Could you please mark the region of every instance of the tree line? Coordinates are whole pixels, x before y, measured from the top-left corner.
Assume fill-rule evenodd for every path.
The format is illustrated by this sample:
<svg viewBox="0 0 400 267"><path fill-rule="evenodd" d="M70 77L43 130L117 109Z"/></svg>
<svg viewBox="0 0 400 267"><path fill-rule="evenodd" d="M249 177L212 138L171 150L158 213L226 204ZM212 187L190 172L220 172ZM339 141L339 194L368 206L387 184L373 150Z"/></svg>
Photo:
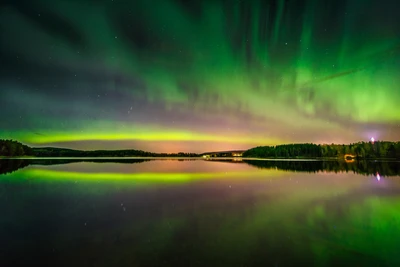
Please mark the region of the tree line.
<svg viewBox="0 0 400 267"><path fill-rule="evenodd" d="M88 151L69 149L48 147L38 148L32 148L19 142L12 140L0 140L0 156L6 157L23 156L48 157L198 157L201 155L194 153L186 153L182 152L176 153L156 153L139 150L130 149L122 150L98 150Z"/></svg>
<svg viewBox="0 0 400 267"><path fill-rule="evenodd" d="M360 142L347 145L329 144L319 145L310 143L302 144L291 144L272 146L261 146L249 149L243 153L243 157L254 158L343 158L347 155L359 159L389 158L394 159L400 159L400 142L395 142L378 141L374 142ZM156 153L139 150L103 150L87 151L46 147L48 148L32 148L14 140L0 140L0 156L10 157L17 156L55 157L199 157L201 154L191 153Z"/></svg>
<svg viewBox="0 0 400 267"><path fill-rule="evenodd" d="M400 158L400 142L375 141L377 142L360 142L347 145L329 144L319 145L310 143L302 144L292 144L272 146L261 146L249 149L243 153L243 157L266 158L322 158L320 157L329 158L344 158L346 155L359 159L388 158Z"/></svg>
<svg viewBox="0 0 400 267"><path fill-rule="evenodd" d="M197 157L200 155L193 153L182 153L184 152L176 153L156 153L139 150L135 150L131 149L127 150L99 150L87 151L67 149L53 148L33 148L34 155L38 157Z"/></svg>
<svg viewBox="0 0 400 267"><path fill-rule="evenodd" d="M12 140L1 140L0 138L0 156L12 157L17 156L33 156L34 154L32 148L19 142Z"/></svg>

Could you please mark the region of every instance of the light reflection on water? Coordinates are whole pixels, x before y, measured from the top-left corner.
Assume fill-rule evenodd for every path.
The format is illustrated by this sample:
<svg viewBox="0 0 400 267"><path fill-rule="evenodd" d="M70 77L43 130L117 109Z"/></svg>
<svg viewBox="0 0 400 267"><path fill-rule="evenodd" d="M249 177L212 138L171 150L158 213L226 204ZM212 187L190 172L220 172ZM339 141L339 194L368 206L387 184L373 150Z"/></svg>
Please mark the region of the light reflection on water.
<svg viewBox="0 0 400 267"><path fill-rule="evenodd" d="M0 176L0 235L3 242L0 251L0 266L9 266L32 262L60 266L237 266L300 265L317 266L326 265L393 266L399 264L398 251L400 244L400 186L399 177L383 177L377 172L368 176L351 173L286 171L275 168L256 168L246 163L159 160L140 162L134 164L81 162L68 164L48 165L31 165L9 174ZM311 168L305 163L298 163L297 168Z"/></svg>

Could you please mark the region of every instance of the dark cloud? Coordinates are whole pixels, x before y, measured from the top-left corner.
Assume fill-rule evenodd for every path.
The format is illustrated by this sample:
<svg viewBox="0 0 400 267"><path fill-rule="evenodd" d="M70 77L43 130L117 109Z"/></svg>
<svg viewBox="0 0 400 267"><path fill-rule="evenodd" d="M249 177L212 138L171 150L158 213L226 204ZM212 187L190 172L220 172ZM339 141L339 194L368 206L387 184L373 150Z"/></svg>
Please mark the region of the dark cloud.
<svg viewBox="0 0 400 267"><path fill-rule="evenodd" d="M74 46L81 47L84 45L84 38L80 31L74 25L64 18L58 14L52 11L52 9L47 5L40 1L35 1L14 0L10 1L4 1L2 8L6 7L13 8L22 14L26 18L39 27L44 31L49 34L63 39Z"/></svg>

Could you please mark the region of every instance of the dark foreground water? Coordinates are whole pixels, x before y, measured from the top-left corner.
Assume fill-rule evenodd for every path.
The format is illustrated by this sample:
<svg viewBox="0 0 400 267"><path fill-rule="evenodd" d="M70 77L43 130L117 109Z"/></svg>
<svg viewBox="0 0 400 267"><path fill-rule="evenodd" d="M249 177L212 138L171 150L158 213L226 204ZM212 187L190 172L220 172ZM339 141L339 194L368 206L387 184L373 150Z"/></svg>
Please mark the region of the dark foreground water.
<svg viewBox="0 0 400 267"><path fill-rule="evenodd" d="M229 266L400 266L400 164L395 162L355 162L351 163L325 162L264 161L138 160L89 160L85 162L78 160L0 160L0 245L0 266Z"/></svg>

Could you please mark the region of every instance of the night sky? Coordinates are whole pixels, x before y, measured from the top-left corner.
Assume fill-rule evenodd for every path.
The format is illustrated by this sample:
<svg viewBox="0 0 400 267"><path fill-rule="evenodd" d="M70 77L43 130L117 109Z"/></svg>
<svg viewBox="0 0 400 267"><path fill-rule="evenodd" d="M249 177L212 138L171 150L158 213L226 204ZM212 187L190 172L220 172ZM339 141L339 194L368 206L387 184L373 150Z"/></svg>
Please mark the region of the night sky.
<svg viewBox="0 0 400 267"><path fill-rule="evenodd" d="M84 149L113 149L130 148L161 152L196 152L235 149L246 149L254 146L304 142L327 143L347 143L374 139L392 141L400 139L400 0L272 0L268 1L210 0L197 1L175 0L2 0L0 6L0 138L11 138L33 146L55 146Z"/></svg>

